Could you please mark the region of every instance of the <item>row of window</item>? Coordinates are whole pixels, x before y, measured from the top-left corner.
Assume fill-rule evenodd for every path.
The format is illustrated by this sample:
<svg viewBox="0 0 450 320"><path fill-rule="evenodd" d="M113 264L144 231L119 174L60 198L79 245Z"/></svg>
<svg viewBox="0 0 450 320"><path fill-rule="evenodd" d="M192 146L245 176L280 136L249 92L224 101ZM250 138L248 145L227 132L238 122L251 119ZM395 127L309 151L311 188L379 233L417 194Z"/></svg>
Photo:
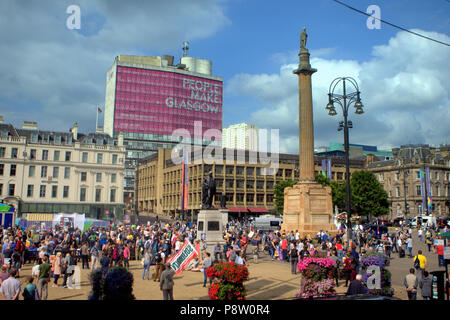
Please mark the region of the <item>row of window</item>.
<svg viewBox="0 0 450 320"><path fill-rule="evenodd" d="M432 187L431 190L431 196L441 196L441 189L439 185L436 185L434 189ZM416 196L422 196L422 187L421 185L417 185L416 188ZM396 187L395 192L396 197L398 197L402 196L401 189L401 187ZM409 196L409 190L408 186L405 186L404 189L404 193L403 195ZM450 198L450 186L448 186L447 189L447 196L449 196ZM389 197L392 197L392 191L389 191Z"/></svg>
<svg viewBox="0 0 450 320"><path fill-rule="evenodd" d="M13 147L10 151L10 158L18 158L18 148ZM49 160L49 150L42 150L41 155L41 160ZM29 159L34 160L32 159L37 159L37 149L31 149L30 152ZM53 157L53 161L60 161L60 150L54 150ZM103 164L103 153L97 153L97 157L96 162L98 164ZM7 153L6 151L6 147L0 147L0 158L5 158ZM89 154L88 152L83 152L81 161L84 163L87 163ZM64 160L67 161L71 161L71 152L66 150ZM118 160L118 155L113 153L112 158L112 164L117 164ZM26 156L25 152L23 156Z"/></svg>
<svg viewBox="0 0 450 320"><path fill-rule="evenodd" d="M48 166L41 166L40 177L42 178L46 178L48 174ZM36 166L29 166L28 171L28 177L35 177ZM59 178L59 169L61 168L54 166L52 172L52 178L54 179ZM11 163L10 168L10 176L16 176L17 165ZM70 179L70 167L64 167L64 179ZM117 179L117 174L112 172L111 177L111 183L116 183ZM102 182L102 173L95 173L96 177L96 182ZM87 172L81 172L81 181L87 181ZM0 176L4 175L4 164L0 164Z"/></svg>
<svg viewBox="0 0 450 320"><path fill-rule="evenodd" d="M434 180L439 180L440 176L440 172L438 171L434 171L434 175ZM421 179L420 172L420 170L416 170L418 171L413 171L415 172L416 180L417 180ZM450 172L447 172L442 174L444 174L444 179L450 181ZM397 181L401 179L401 174L400 172L396 172L395 175L395 180ZM379 178L379 181L384 181L384 173L380 173L378 174ZM405 171L403 177L406 178L407 178L409 174L406 172ZM391 179L389 177L388 182L391 183ZM432 172L431 172L430 173L432 176L433 174Z"/></svg>
<svg viewBox="0 0 450 320"><path fill-rule="evenodd" d="M39 185L39 198L47 198L47 185ZM96 187L95 192L95 202L102 202L102 189ZM30 198L34 197L35 185L29 184L27 187L27 197ZM53 185L50 190L51 198L58 198L58 185ZM87 188L83 187L80 190L80 197L79 201L83 202L86 201ZM15 184L8 184L7 195L9 196L15 196ZM110 193L109 202L116 202L116 189L110 189ZM69 186L63 186L62 195L63 199L69 198ZM3 195L3 184L0 184L0 195Z"/></svg>

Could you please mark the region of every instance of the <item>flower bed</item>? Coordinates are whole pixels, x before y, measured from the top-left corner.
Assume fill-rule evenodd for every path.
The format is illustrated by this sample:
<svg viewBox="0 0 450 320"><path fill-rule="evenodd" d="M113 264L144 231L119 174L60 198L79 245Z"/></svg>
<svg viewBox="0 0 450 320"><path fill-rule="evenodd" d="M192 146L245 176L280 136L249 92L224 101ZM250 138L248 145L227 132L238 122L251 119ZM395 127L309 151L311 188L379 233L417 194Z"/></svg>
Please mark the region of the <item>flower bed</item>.
<svg viewBox="0 0 450 320"><path fill-rule="evenodd" d="M233 262L226 263L220 263L212 267L207 270L207 276L215 282L209 286L209 298L212 300L245 300L246 294L246 290L243 284L243 282L247 281L249 275L248 268L242 265L237 264Z"/></svg>
<svg viewBox="0 0 450 320"><path fill-rule="evenodd" d="M380 273L381 277L380 282L380 288L367 289L369 294L373 295L394 296L394 290L391 286L391 274L385 267L388 263L389 258L385 255L381 253L374 252L366 254L361 257L362 278L363 283L367 285L369 277L371 277L373 273L367 271L370 266L378 266L380 269Z"/></svg>
<svg viewBox="0 0 450 320"><path fill-rule="evenodd" d="M327 297L336 295L334 288L335 285L333 277L335 261L329 258L323 257L316 255L317 256L308 257L301 259L298 263L297 268L304 277L304 281L301 282L300 290L297 294L297 297L304 299L309 299Z"/></svg>

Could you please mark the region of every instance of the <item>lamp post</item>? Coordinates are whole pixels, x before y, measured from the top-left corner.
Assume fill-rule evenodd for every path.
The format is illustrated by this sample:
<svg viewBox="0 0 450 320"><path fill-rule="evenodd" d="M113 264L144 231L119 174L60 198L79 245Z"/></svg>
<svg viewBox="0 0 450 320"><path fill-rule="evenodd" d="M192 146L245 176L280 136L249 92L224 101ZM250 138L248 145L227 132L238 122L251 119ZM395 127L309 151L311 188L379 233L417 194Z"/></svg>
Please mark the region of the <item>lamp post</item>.
<svg viewBox="0 0 450 320"><path fill-rule="evenodd" d="M363 114L363 106L360 99L360 94L359 87L355 79L348 77L339 77L334 79L330 85L328 95L329 101L326 107L330 116L335 116L337 113L334 104L336 103L341 106L344 118L344 121L340 121L338 131L344 130L344 143L345 155L346 177L346 200L347 222L347 249L352 237L351 214L351 195L350 180L349 157L349 134L348 129L352 127L352 122L348 120L348 115L349 107L354 104L356 114ZM347 93L346 85L348 82L356 91L349 93ZM342 84L342 94L334 93L339 84Z"/></svg>

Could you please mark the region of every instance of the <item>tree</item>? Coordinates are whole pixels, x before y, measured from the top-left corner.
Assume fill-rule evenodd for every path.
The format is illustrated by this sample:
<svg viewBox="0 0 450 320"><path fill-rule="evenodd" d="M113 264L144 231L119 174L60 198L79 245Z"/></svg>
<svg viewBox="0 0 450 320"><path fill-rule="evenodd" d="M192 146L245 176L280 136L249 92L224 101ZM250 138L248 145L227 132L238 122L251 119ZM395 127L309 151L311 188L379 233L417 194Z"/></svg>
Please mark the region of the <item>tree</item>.
<svg viewBox="0 0 450 320"><path fill-rule="evenodd" d="M339 183L336 181L331 181L326 177L322 175L316 175L315 178L316 182L324 186L330 186L332 190L332 199L333 207L337 206L340 211L346 210L345 209L345 183Z"/></svg>
<svg viewBox="0 0 450 320"><path fill-rule="evenodd" d="M276 184L274 188L274 203L275 209L278 214L282 214L283 213L284 205L284 190L286 187L290 187L294 186L297 182L290 180L285 180L287 181L282 181Z"/></svg>
<svg viewBox="0 0 450 320"><path fill-rule="evenodd" d="M390 205L387 193L372 172L366 171L357 171L352 174L351 179L352 208L359 216L379 216L388 214Z"/></svg>

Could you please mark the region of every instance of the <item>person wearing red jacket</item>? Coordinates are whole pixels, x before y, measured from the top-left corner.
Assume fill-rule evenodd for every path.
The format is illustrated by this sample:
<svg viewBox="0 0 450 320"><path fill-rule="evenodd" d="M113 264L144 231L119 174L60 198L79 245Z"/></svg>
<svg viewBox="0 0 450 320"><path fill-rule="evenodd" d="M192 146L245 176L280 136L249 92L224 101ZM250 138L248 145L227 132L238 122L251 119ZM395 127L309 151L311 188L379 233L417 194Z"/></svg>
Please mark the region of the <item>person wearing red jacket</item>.
<svg viewBox="0 0 450 320"><path fill-rule="evenodd" d="M352 262L352 258L350 253L347 253L347 254L344 261L344 266L343 270L345 275L345 287L347 287L348 286L348 282L351 281L351 277L353 269Z"/></svg>
<svg viewBox="0 0 450 320"><path fill-rule="evenodd" d="M438 262L440 267L443 266L445 266L444 259L444 246L442 245L437 245L436 247L436 251L438 255Z"/></svg>

